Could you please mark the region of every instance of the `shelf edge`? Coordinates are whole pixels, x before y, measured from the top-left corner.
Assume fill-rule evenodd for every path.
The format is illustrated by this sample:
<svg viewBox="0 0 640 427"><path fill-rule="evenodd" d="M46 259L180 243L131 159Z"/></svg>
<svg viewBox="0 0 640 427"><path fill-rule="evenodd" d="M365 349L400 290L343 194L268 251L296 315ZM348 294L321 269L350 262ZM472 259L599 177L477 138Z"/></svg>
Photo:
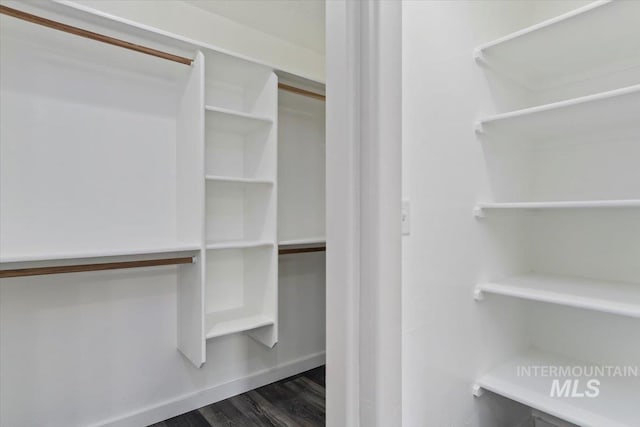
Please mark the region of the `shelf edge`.
<svg viewBox="0 0 640 427"><path fill-rule="evenodd" d="M624 199L622 200L605 200L583 201L570 201L548 202L516 202L494 203L480 203L475 207L474 212L478 210L481 211L485 210L516 209L528 210L533 209L539 210L546 209L586 209L609 208L635 208L640 207L640 199Z"/></svg>
<svg viewBox="0 0 640 427"><path fill-rule="evenodd" d="M613 0L599 0L563 14L514 32L489 42L480 45L475 48L476 51L481 52L490 48L510 41L526 35L531 34L549 27L571 19L593 10L613 3Z"/></svg>
<svg viewBox="0 0 640 427"><path fill-rule="evenodd" d="M256 322L248 327L238 328L231 328L227 331L221 331L217 333L213 333L210 331L205 334L205 339L210 339L224 336L253 330L258 328L270 326L274 326L276 322L272 319L270 319L265 316L260 322ZM215 329L214 327L210 329Z"/></svg>
<svg viewBox="0 0 640 427"><path fill-rule="evenodd" d="M275 243L272 241L230 241L226 242L209 242L205 244L205 250L219 250L238 249L255 248L260 247L275 246Z"/></svg>
<svg viewBox="0 0 640 427"><path fill-rule="evenodd" d="M593 103L619 97L640 93L640 84L638 84L608 91L551 103L508 112L494 115L478 120L476 125L481 127L487 125L500 121L532 115L546 112L550 112L585 104Z"/></svg>
<svg viewBox="0 0 640 427"><path fill-rule="evenodd" d="M225 182L234 183L248 184L269 185L273 185L276 183L272 180L267 180L247 178L242 178L227 176L209 175L205 175L205 181Z"/></svg>
<svg viewBox="0 0 640 427"><path fill-rule="evenodd" d="M231 116L243 118L251 120L260 121L266 124L273 124L274 120L271 118L265 116L261 116L221 107L217 107L209 105L205 105L205 111L223 114Z"/></svg>
<svg viewBox="0 0 640 427"><path fill-rule="evenodd" d="M484 293L504 296L533 301L565 306L611 314L635 318L640 318L640 306L636 306L617 302L607 302L603 304L603 300L599 300L595 298L571 294L526 288L504 284L491 282L477 285L474 292L475 300L482 300Z"/></svg>

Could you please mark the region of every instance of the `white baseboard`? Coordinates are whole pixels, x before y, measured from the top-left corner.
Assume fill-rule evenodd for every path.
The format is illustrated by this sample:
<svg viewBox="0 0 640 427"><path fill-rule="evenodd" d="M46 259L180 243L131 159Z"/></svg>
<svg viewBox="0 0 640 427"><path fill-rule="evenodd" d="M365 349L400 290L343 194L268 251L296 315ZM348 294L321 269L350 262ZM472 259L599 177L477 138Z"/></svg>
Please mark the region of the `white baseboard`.
<svg viewBox="0 0 640 427"><path fill-rule="evenodd" d="M110 419L93 425L95 427L143 427L225 399L319 366L325 364L325 353L321 352L272 368L257 372L252 375L181 396L155 405L146 407L134 412L115 418Z"/></svg>

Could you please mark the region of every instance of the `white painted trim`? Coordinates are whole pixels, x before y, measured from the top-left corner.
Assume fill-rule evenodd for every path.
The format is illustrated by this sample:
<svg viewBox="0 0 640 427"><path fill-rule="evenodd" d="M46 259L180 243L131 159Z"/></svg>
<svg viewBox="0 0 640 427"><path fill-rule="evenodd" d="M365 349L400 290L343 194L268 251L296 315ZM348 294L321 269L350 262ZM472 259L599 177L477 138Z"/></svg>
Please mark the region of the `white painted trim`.
<svg viewBox="0 0 640 427"><path fill-rule="evenodd" d="M337 0L326 2L326 170L326 307L332 311L326 318L327 383L326 392L326 427L359 427L359 373L360 261L360 156L359 151L360 129L359 115L360 105L360 15L361 3L348 0Z"/></svg>
<svg viewBox="0 0 640 427"><path fill-rule="evenodd" d="M137 427L150 425L225 399L320 366L325 363L325 353L321 352L283 364L279 366L254 373L254 374L192 393L186 394L177 398L165 401L119 417L106 420L92 425L89 427Z"/></svg>
<svg viewBox="0 0 640 427"><path fill-rule="evenodd" d="M327 427L381 427L401 425L401 129L401 2L333 0L327 3L327 233L327 306L332 308L327 320Z"/></svg>
<svg viewBox="0 0 640 427"><path fill-rule="evenodd" d="M373 0L361 1L360 74L361 78L360 109L360 201L361 205L360 220L360 361L360 426L365 427L402 426L401 311L401 265L402 137L402 3Z"/></svg>

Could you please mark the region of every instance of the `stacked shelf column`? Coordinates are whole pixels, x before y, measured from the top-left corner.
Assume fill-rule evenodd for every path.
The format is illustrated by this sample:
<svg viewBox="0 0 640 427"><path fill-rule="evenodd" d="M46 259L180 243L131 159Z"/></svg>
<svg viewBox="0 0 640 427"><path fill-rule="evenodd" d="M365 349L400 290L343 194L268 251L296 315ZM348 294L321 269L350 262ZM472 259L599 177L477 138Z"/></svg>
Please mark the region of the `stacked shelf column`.
<svg viewBox="0 0 640 427"><path fill-rule="evenodd" d="M264 345L272 347L277 341L277 78L271 69L219 54L212 54L207 57L205 124L205 233L206 249L205 288L205 339L212 339L234 333L245 332Z"/></svg>

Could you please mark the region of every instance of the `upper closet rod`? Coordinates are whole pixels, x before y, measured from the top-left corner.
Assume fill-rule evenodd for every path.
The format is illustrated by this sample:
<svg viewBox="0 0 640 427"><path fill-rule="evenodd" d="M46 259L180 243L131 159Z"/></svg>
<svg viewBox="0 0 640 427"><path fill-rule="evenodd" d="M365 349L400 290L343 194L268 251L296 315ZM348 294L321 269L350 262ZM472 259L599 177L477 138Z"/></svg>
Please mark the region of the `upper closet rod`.
<svg viewBox="0 0 640 427"><path fill-rule="evenodd" d="M283 90L298 94L309 97L325 101L326 98L325 95L320 94L310 91L292 86L282 83L278 83L278 87Z"/></svg>
<svg viewBox="0 0 640 427"><path fill-rule="evenodd" d="M187 65L191 65L193 60L189 58L179 56L151 48L139 45L97 33L44 18L15 9L0 5L0 13L43 26L108 44L143 53L149 55L172 61Z"/></svg>
<svg viewBox="0 0 640 427"><path fill-rule="evenodd" d="M122 269L146 267L174 265L183 264L190 264L195 262L195 257L180 257L178 258L169 258L145 260L116 262L107 263L58 266L41 267L6 270L0 270L0 278L22 277L29 276L57 274L68 273Z"/></svg>

